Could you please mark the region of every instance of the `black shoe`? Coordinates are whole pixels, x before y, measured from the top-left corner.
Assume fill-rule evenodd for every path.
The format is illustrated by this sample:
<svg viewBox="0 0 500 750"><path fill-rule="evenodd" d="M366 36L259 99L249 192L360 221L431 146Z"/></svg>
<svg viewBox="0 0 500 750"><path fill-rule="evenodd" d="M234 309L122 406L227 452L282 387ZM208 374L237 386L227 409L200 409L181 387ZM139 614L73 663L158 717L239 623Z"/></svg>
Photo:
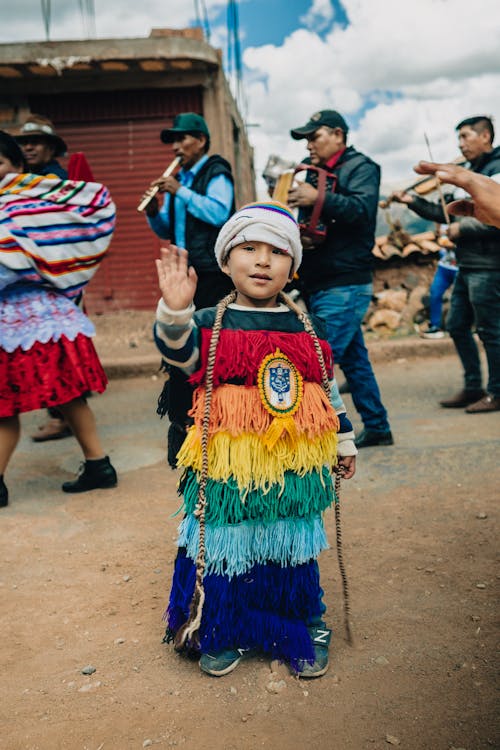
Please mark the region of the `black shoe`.
<svg viewBox="0 0 500 750"><path fill-rule="evenodd" d="M76 480L65 482L62 486L62 491L70 493L78 493L103 488L114 488L117 484L117 475L115 470L111 464L108 456L101 459L91 460L86 460L82 465L83 469Z"/></svg>
<svg viewBox="0 0 500 750"><path fill-rule="evenodd" d="M348 385L347 381L344 381L338 388L340 394L346 394L351 392L349 384Z"/></svg>
<svg viewBox="0 0 500 750"><path fill-rule="evenodd" d="M3 477L2 475L0 478L0 507L6 507L8 504L8 490L4 482Z"/></svg>
<svg viewBox="0 0 500 750"><path fill-rule="evenodd" d="M391 431L383 431L385 432L373 431L365 428L355 439L355 447L360 448L374 446L387 446L395 444L393 438Z"/></svg>

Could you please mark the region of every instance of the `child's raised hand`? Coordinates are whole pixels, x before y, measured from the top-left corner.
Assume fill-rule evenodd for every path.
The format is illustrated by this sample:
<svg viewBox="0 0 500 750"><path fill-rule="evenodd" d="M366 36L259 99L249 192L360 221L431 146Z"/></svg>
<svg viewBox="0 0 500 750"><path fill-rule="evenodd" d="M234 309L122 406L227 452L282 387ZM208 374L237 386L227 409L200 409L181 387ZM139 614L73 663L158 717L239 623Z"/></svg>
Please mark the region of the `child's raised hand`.
<svg viewBox="0 0 500 750"><path fill-rule="evenodd" d="M172 310L184 310L192 303L197 285L197 276L193 267L188 265L188 254L186 250L171 244L167 247L162 247L160 251L161 257L155 261L158 275L159 287L165 304Z"/></svg>

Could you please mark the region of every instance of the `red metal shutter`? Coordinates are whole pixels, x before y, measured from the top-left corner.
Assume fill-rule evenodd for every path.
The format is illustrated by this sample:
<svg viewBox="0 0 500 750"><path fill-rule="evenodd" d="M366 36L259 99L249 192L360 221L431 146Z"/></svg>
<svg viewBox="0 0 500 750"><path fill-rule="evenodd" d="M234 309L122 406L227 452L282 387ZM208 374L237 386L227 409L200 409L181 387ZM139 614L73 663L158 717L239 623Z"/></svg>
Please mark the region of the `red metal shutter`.
<svg viewBox="0 0 500 750"><path fill-rule="evenodd" d="M109 189L117 207L117 226L109 251L86 290L85 303L90 314L123 309L154 309L158 298L157 278L154 261L158 256L160 241L149 228L145 217L136 210L142 194L152 180L160 175L173 158L172 148L161 143L160 130L171 123L175 114L181 111L201 111L201 92L197 89L114 92L100 92L95 95L83 94L65 94L49 97L32 97L29 102L33 112L42 112L52 119L58 132L66 141L69 154L83 150L93 172L95 180L106 185Z"/></svg>

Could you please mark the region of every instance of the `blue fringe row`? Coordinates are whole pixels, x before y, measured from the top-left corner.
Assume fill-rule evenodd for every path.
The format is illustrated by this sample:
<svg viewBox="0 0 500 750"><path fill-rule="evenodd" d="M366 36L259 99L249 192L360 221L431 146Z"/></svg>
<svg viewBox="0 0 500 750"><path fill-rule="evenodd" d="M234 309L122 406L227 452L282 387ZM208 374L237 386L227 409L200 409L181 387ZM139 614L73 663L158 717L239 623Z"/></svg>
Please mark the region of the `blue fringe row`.
<svg viewBox="0 0 500 750"><path fill-rule="evenodd" d="M255 648L275 659L287 662L298 672L300 660L314 661L314 648L307 629L308 624L322 617L325 610L322 600L323 592L320 586L318 565L314 560L305 564L290 568L270 564L256 565L245 575L228 578L222 575L209 574L204 577L205 600L200 630L200 648L202 652L223 650L229 648ZM172 637L187 619L195 581L195 564L186 557L185 550L180 549L176 560L170 600L165 616L168 626L167 632Z"/></svg>
<svg viewBox="0 0 500 750"><path fill-rule="evenodd" d="M266 493L256 489L243 494L232 477L224 483L208 478L206 490L207 503L206 510L206 521L211 524L218 525L239 523L248 520L257 520L267 522L275 521L281 518L295 517L310 518L319 515L330 506L334 497L334 490L330 470L325 466L321 472L315 470L301 476L289 471L285 472L284 483L274 483ZM179 491L184 497L184 507L187 514L194 512L198 497L198 474L191 469L187 469L180 480Z"/></svg>
<svg viewBox="0 0 500 750"><path fill-rule="evenodd" d="M253 565L271 562L286 566L296 566L317 558L321 551L329 547L321 518L315 518L310 520L298 519L285 519L266 524L249 521L235 525L217 526L205 525L205 560L207 573L223 574L229 577L245 574ZM192 514L184 518L179 527L178 547L186 547L188 557L195 561L198 555L199 533L199 522Z"/></svg>

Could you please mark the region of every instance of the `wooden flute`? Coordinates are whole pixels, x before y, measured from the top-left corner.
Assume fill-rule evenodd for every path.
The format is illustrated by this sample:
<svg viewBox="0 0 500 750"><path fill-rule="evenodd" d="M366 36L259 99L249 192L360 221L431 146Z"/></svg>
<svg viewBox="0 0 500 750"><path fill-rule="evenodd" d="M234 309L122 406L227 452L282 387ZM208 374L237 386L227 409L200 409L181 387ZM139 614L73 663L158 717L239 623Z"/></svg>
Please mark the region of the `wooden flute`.
<svg viewBox="0 0 500 750"><path fill-rule="evenodd" d="M159 190L159 186L155 186L148 191L141 201L137 207L137 211L142 212L149 204L151 200L155 197ZM173 172L180 164L180 157L175 157L168 167L166 169L161 176L163 178L170 176Z"/></svg>

